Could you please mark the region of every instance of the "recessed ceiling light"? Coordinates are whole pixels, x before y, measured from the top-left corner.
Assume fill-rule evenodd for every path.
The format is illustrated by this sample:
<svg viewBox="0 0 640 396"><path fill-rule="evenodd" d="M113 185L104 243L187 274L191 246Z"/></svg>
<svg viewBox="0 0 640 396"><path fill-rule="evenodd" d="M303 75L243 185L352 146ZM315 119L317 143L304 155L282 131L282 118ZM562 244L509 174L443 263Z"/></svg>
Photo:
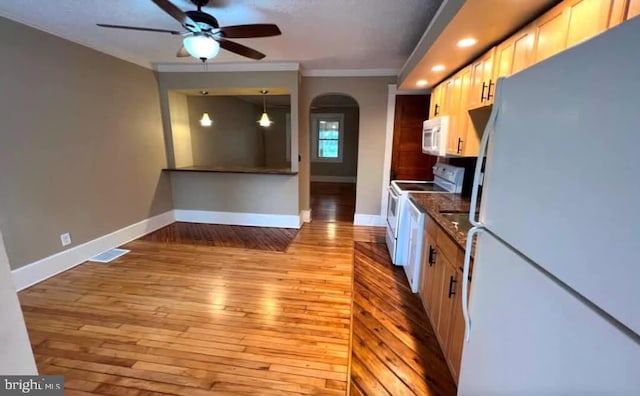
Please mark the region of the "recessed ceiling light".
<svg viewBox="0 0 640 396"><path fill-rule="evenodd" d="M421 79L423 80L418 80L416 83L417 86L423 87L428 85L428 84L427 80Z"/></svg>
<svg viewBox="0 0 640 396"><path fill-rule="evenodd" d="M463 48L470 47L476 44L477 42L477 40L473 38L465 38L458 41L457 46Z"/></svg>
<svg viewBox="0 0 640 396"><path fill-rule="evenodd" d="M443 71L445 70L445 66L441 64L433 66L431 70L434 72L438 72Z"/></svg>

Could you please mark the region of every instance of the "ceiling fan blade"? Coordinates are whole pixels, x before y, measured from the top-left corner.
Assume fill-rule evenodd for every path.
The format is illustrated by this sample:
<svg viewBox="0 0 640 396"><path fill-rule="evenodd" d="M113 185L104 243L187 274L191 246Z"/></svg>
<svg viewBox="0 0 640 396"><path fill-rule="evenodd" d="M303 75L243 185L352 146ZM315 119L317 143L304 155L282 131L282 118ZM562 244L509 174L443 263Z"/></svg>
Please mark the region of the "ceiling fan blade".
<svg viewBox="0 0 640 396"><path fill-rule="evenodd" d="M178 51L176 55L178 57L189 57L190 55L187 51L185 47L183 46L181 46L181 47Z"/></svg>
<svg viewBox="0 0 640 396"><path fill-rule="evenodd" d="M222 35L227 38L246 38L267 37L280 35L282 33L276 24L249 24L245 25L226 26L217 29L224 34Z"/></svg>
<svg viewBox="0 0 640 396"><path fill-rule="evenodd" d="M171 2L167 0L151 0L165 12L178 21L183 26L189 30L193 32L200 32L201 30L198 24L181 10Z"/></svg>
<svg viewBox="0 0 640 396"><path fill-rule="evenodd" d="M259 60L263 59L266 55L260 52L248 47L238 43L221 38L215 38L219 43L221 47L229 51L255 60Z"/></svg>
<svg viewBox="0 0 640 396"><path fill-rule="evenodd" d="M109 28L124 29L128 30L145 31L154 32L169 33L173 35L181 35L181 32L173 30L162 29L150 28L139 27L119 25L105 24L97 24L97 26L102 27Z"/></svg>

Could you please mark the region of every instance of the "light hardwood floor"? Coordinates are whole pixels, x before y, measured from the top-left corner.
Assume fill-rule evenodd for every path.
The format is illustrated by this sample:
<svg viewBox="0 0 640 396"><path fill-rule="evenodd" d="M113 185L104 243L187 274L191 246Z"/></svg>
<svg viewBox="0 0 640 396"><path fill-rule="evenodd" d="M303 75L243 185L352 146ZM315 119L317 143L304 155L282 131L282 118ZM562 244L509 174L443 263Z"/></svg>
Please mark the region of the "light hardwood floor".
<svg viewBox="0 0 640 396"><path fill-rule="evenodd" d="M224 394L256 394L265 395L310 394L345 395L347 386L354 241L384 242L384 229L357 227L341 223L311 223L304 226L285 253L234 248L167 244L161 242L138 240L125 246L133 252L110 264L88 263L54 277L19 294L39 370L43 374L65 374L66 395L83 394L150 395L159 394L197 395Z"/></svg>
<svg viewBox="0 0 640 396"><path fill-rule="evenodd" d="M350 388L352 396L367 395L416 395L420 396L435 395L447 396L456 394L456 387L433 330L419 297L411 291L403 269L392 265L384 244L355 242L354 263L353 346L352 351Z"/></svg>

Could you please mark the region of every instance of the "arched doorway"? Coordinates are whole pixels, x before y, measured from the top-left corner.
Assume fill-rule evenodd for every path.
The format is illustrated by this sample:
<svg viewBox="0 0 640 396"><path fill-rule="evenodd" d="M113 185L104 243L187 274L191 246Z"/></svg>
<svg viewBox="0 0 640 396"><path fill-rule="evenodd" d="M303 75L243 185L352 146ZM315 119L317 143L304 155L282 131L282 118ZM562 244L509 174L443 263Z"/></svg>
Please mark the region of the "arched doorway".
<svg viewBox="0 0 640 396"><path fill-rule="evenodd" d="M324 94L314 98L310 106L310 201L312 221L339 222L353 223L355 208L358 153L359 117L359 105L352 97L342 94Z"/></svg>

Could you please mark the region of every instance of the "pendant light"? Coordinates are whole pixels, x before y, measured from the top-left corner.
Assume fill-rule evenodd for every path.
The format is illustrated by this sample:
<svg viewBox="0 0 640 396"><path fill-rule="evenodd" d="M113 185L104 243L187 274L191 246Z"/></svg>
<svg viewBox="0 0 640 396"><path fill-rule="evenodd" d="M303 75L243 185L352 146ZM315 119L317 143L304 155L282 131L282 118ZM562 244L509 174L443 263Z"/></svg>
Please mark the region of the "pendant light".
<svg viewBox="0 0 640 396"><path fill-rule="evenodd" d="M263 112L258 122L260 126L264 127L268 127L270 126L272 122L269 118L266 111L266 96L268 92L267 90L261 90L260 92L263 96Z"/></svg>
<svg viewBox="0 0 640 396"><path fill-rule="evenodd" d="M212 126L213 121L210 118L207 112L204 112L200 121L201 126L205 127L209 127Z"/></svg>
<svg viewBox="0 0 640 396"><path fill-rule="evenodd" d="M208 113L204 112L200 120L199 121L202 127L211 127L213 123L213 122ZM208 91L204 90L203 90L199 92L204 96L208 95Z"/></svg>

